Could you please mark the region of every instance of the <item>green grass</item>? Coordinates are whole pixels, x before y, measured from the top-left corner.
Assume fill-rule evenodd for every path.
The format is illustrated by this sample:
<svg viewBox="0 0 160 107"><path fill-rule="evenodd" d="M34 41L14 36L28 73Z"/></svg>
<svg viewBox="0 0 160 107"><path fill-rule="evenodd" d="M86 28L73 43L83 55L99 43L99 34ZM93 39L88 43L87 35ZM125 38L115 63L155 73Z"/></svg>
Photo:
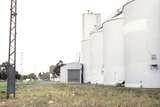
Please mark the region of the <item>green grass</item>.
<svg viewBox="0 0 160 107"><path fill-rule="evenodd" d="M7 83L5 82L0 82L0 93L2 91L6 91Z"/></svg>
<svg viewBox="0 0 160 107"><path fill-rule="evenodd" d="M93 85L65 85L61 84L43 83L36 81L37 82L18 83L17 88L16 94L16 98L7 100L5 99L0 99L0 107L51 107L160 107L160 89L134 89L124 88L112 87Z"/></svg>
<svg viewBox="0 0 160 107"><path fill-rule="evenodd" d="M5 82L0 82L0 99L4 99L6 96L7 83Z"/></svg>

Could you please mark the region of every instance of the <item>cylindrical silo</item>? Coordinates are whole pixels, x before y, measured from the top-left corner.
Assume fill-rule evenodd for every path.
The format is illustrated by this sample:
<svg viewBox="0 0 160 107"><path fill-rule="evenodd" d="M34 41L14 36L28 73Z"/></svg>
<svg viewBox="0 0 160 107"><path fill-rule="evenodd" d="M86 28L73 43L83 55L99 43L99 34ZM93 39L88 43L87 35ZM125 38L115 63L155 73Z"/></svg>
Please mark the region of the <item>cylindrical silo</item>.
<svg viewBox="0 0 160 107"><path fill-rule="evenodd" d="M154 88L160 88L160 0L133 0L133 2L127 3L124 7L124 13L125 23L124 27L125 45L125 57L126 73L125 78L126 82L125 86L128 87L133 87Z"/></svg>
<svg viewBox="0 0 160 107"><path fill-rule="evenodd" d="M95 30L96 27L100 26L101 22L101 15L97 13L84 13L82 16L82 25L83 29L82 27L83 33L83 35L82 40L86 40L90 39L90 33Z"/></svg>
<svg viewBox="0 0 160 107"><path fill-rule="evenodd" d="M102 84L104 83L103 76L104 78L103 65L103 31L98 31L91 34L91 74L90 72L91 78L91 83L96 84Z"/></svg>
<svg viewBox="0 0 160 107"><path fill-rule="evenodd" d="M91 70L91 66L90 62L91 64L90 57L91 52L90 49L91 51L90 46L90 39L86 40L83 40L81 44L82 44L82 58L83 70L84 82L87 83L85 82L90 82L91 80L91 75L90 74Z"/></svg>
<svg viewBox="0 0 160 107"><path fill-rule="evenodd" d="M90 33L94 31L94 29L95 31L97 27L100 26L100 14L90 13L84 13L82 17L83 21L82 23L83 27L82 29L83 29L82 45L82 62L81 62L83 65L84 70L83 72L84 78L84 82L91 82L91 74L90 76L91 70L91 60L90 62L91 56L91 50L90 37Z"/></svg>
<svg viewBox="0 0 160 107"><path fill-rule="evenodd" d="M105 22L104 22L103 26L104 30L104 43L103 41L104 47L104 80L104 84L107 85L115 85L120 82L124 81L124 45L123 30L123 23L124 21L122 15L115 17L110 19Z"/></svg>

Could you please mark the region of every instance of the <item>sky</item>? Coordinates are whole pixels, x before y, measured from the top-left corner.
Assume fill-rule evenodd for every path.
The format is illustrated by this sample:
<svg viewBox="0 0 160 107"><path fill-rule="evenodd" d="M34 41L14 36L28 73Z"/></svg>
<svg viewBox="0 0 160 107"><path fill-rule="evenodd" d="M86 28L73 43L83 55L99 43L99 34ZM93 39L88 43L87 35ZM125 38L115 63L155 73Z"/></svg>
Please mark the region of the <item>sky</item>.
<svg viewBox="0 0 160 107"><path fill-rule="evenodd" d="M106 20L108 16L109 16L124 4L128 0L17 0L17 7L18 11L17 22L17 70L22 74L36 73L37 74L40 72L48 72L50 65L56 64L59 60L63 60L64 63L68 63L78 61L78 57L81 51L82 26L82 14L86 12L86 10L90 10L95 13L101 13L101 18L102 22ZM7 61L8 56L9 28L10 0L0 0L0 63Z"/></svg>

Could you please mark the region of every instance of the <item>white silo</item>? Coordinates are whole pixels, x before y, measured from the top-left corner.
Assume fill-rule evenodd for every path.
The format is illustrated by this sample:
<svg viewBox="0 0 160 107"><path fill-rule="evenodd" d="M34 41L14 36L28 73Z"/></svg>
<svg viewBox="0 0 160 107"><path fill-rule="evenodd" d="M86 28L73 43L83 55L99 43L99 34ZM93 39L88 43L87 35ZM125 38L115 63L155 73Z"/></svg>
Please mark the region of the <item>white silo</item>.
<svg viewBox="0 0 160 107"><path fill-rule="evenodd" d="M82 62L84 70L84 82L90 82L91 80L91 74L90 76L91 68L91 60L90 62L91 56L91 50L90 46L91 48L90 41L90 33L95 30L96 30L97 27L100 26L100 21L101 15L99 14L92 13L88 12L90 13L84 13L82 17L83 21L82 23L83 25L83 30L82 45Z"/></svg>
<svg viewBox="0 0 160 107"><path fill-rule="evenodd" d="M89 13L84 13L82 16L82 25L83 29L82 27L83 31L83 35L82 40L86 40L90 39L90 33L96 29L96 26L98 28L100 26L101 22L101 15L97 13L87 12Z"/></svg>
<svg viewBox="0 0 160 107"><path fill-rule="evenodd" d="M125 87L133 87L154 88L160 88L160 0L133 0L125 5L124 8L124 12L125 24L124 28L125 42L125 57L126 73L125 77L126 83Z"/></svg>
<svg viewBox="0 0 160 107"><path fill-rule="evenodd" d="M91 35L91 74L90 72L91 78L91 83L96 84L103 84L104 82L103 78L104 79L103 63L103 31L96 31L98 32L93 32Z"/></svg>
<svg viewBox="0 0 160 107"><path fill-rule="evenodd" d="M90 39L86 40L83 40L81 44L82 44L82 58L83 70L84 82L90 82L91 81L90 68L91 65L89 64L91 63L90 60L90 53L91 55L90 46Z"/></svg>
<svg viewBox="0 0 160 107"><path fill-rule="evenodd" d="M124 81L124 46L123 29L124 20L120 12L119 11L117 15L116 13L116 17L113 17L109 19L103 23L104 35L104 84L107 85L113 85L113 86L120 82Z"/></svg>

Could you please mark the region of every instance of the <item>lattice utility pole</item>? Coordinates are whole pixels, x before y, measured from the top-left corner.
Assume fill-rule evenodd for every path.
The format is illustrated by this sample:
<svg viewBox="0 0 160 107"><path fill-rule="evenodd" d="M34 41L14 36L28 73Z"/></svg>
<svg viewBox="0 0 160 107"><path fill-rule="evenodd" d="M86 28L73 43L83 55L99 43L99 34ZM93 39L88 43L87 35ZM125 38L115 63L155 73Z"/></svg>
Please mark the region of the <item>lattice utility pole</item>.
<svg viewBox="0 0 160 107"><path fill-rule="evenodd" d="M17 15L17 0L11 0L10 16L10 24L9 39L9 47L8 60L7 75L8 73L7 86L7 98L11 97L9 96L12 95L15 97L15 83L16 77L15 79L16 65L16 37L17 33L16 31Z"/></svg>

